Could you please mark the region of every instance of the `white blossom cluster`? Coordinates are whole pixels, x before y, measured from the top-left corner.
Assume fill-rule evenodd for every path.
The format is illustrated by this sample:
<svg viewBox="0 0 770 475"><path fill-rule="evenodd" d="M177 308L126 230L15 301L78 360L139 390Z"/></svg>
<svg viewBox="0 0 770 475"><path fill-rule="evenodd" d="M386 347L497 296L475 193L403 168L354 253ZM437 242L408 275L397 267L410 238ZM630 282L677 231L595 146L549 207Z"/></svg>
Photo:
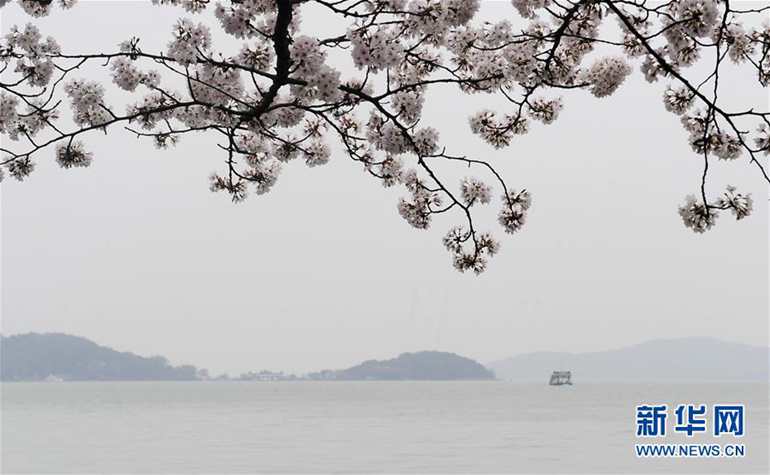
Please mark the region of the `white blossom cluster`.
<svg viewBox="0 0 770 475"><path fill-rule="evenodd" d="M174 118L191 127L207 125L208 114L204 113L205 109L198 107L192 107L176 111L172 111L170 108L177 100L173 94L159 92L155 92L143 97L141 102L127 106L127 113L130 117L134 117L133 122L139 124L140 128L146 131L153 131L161 123Z"/></svg>
<svg viewBox="0 0 770 475"><path fill-rule="evenodd" d="M711 39L716 43L721 41L728 51L728 55L732 62L739 64L745 62L755 51L756 40L750 36L741 23L731 23L724 28L714 27L711 34Z"/></svg>
<svg viewBox="0 0 770 475"><path fill-rule="evenodd" d="M709 119L708 114L702 111L695 111L692 115L682 115L681 122L686 131L690 132L690 144L692 149L697 153L703 155L713 154L723 160L735 160L740 156L743 147L739 139L735 136L728 133L724 130L717 129Z"/></svg>
<svg viewBox="0 0 770 475"><path fill-rule="evenodd" d="M0 95L0 133L7 135L13 134L12 140L18 140L18 134L16 124L18 117L17 109L19 101L17 97L16 97L3 92Z"/></svg>
<svg viewBox="0 0 770 475"><path fill-rule="evenodd" d="M174 28L173 33L173 39L168 45L166 55L183 65L188 65L197 61L203 54L208 53L211 47L211 33L208 27L202 23L196 24L187 19L181 19Z"/></svg>
<svg viewBox="0 0 770 475"><path fill-rule="evenodd" d="M526 222L527 213L532 203L531 194L525 189L520 192L507 193L502 196L503 206L498 217L498 221L508 234L512 234L516 233L523 227Z"/></svg>
<svg viewBox="0 0 770 475"><path fill-rule="evenodd" d="M657 55L669 60L671 66L677 70L692 65L701 58L702 47L708 43L721 45L733 63L744 63L759 51L757 45L767 44L766 30L770 27L766 24L761 28L749 31L738 21L734 19L723 25L722 21L723 15L718 0L678 0L667 4L661 31L666 41L664 45L654 49ZM631 56L644 56L642 71L649 82L656 82L661 75L669 75L659 62L628 30L623 24L625 32L626 52ZM770 71L769 63L761 59L758 63L761 83ZM637 26L643 34L651 33L651 22L640 22Z"/></svg>
<svg viewBox="0 0 770 475"><path fill-rule="evenodd" d="M310 146L304 151L305 161L308 166L313 167L326 164L329 160L331 156L331 152L330 149L326 143L320 140L316 140L310 144Z"/></svg>
<svg viewBox="0 0 770 475"><path fill-rule="evenodd" d="M494 112L490 110L482 110L472 116L469 120L471 131L479 136L485 141L496 148L501 148L509 145L514 135L522 135L529 131L528 122L525 117L509 115L505 115L501 121L498 121Z"/></svg>
<svg viewBox="0 0 770 475"><path fill-rule="evenodd" d="M274 12L275 8L275 2L270 0L247 0L249 1L234 2L228 6L221 3L217 3L214 11L216 16L219 20L225 32L239 39L250 38L258 35L259 30L253 21L254 18L264 14Z"/></svg>
<svg viewBox="0 0 770 475"><path fill-rule="evenodd" d="M34 17L40 17L47 16L51 11L51 7L55 4L53 0L19 0L19 4L23 8L25 12ZM64 9L72 8L77 2L77 0L58 0L57 4Z"/></svg>
<svg viewBox="0 0 770 475"><path fill-rule="evenodd" d="M234 62L256 70L267 70L274 61L274 54L273 49L267 44L261 43L257 43L252 46L245 43L237 56L233 58Z"/></svg>
<svg viewBox="0 0 770 475"><path fill-rule="evenodd" d="M737 192L737 188L733 186L728 186L726 192L716 201L715 205L722 209L729 209L733 214L737 220L743 219L751 214L753 210L753 200L750 194L745 195Z"/></svg>
<svg viewBox="0 0 770 475"><path fill-rule="evenodd" d="M686 113L694 103L694 94L685 87L680 87L674 88L669 86L664 93L664 106L668 111L678 115L681 115Z"/></svg>
<svg viewBox="0 0 770 475"><path fill-rule="evenodd" d="M421 116L424 103L424 96L419 88L412 90L407 90L399 92L393 95L392 103L392 107L398 118L402 119L405 123L410 124L416 123Z"/></svg>
<svg viewBox="0 0 770 475"><path fill-rule="evenodd" d="M766 123L763 123L758 126L757 131L757 135L754 141L756 148L765 155L770 155L770 125Z"/></svg>
<svg viewBox="0 0 770 475"><path fill-rule="evenodd" d="M239 100L243 94L244 88L240 72L234 69L224 69L208 63L193 67L195 74L189 85L190 92L195 99L206 104L223 105L227 105Z"/></svg>
<svg viewBox="0 0 770 475"><path fill-rule="evenodd" d="M418 176L416 171L410 170L404 174L402 180L411 194L411 201L401 197L398 206L399 214L413 227L419 229L427 229L430 224L433 211L432 207L439 207L442 203L441 196L437 193L430 191L425 184Z"/></svg>
<svg viewBox="0 0 770 475"><path fill-rule="evenodd" d="M369 143L371 143L375 149L385 152L390 155L399 155L408 152L408 140L405 133L392 121L387 122L380 114L372 113L367 124L366 137Z"/></svg>
<svg viewBox="0 0 770 475"><path fill-rule="evenodd" d="M354 63L359 69L364 68L371 68L373 72L394 67L401 61L403 54L403 48L395 30L390 28L380 28L370 32L368 28L351 28L348 34L353 48L351 54Z"/></svg>
<svg viewBox="0 0 770 475"><path fill-rule="evenodd" d="M488 262L488 257L494 256L499 250L499 242L494 239L490 233L481 233L477 235L474 232L463 227L458 226L450 229L443 239L444 244L447 249L452 254L454 267L459 271L464 272L469 270L477 274L481 274L486 269ZM472 241L473 245L473 252L468 250L469 245Z"/></svg>
<svg viewBox="0 0 770 475"><path fill-rule="evenodd" d="M607 57L596 61L582 76L582 80L590 84L591 93L595 96L600 98L608 96L615 92L631 72L631 68L625 59L618 57Z"/></svg>
<svg viewBox="0 0 770 475"><path fill-rule="evenodd" d="M720 197L712 203L706 204L692 195L687 196L685 202L679 209L679 213L686 227L690 228L697 233L703 233L713 227L719 215L719 210L729 210L737 220L741 220L750 215L753 210L753 200L750 194L744 194L737 192L737 188L733 186L728 186L726 192Z"/></svg>
<svg viewBox="0 0 770 475"><path fill-rule="evenodd" d="M413 141L414 145L414 149L420 156L428 156L436 152L438 148L439 134L435 128L431 127L425 127L417 130L417 131L414 135Z"/></svg>
<svg viewBox="0 0 770 475"><path fill-rule="evenodd" d="M24 156L10 163L7 168L10 175L19 181L23 181L27 177L33 172L35 168L35 164L28 156Z"/></svg>
<svg viewBox="0 0 770 475"><path fill-rule="evenodd" d="M693 195L688 195L683 205L679 209L679 214L683 221L685 226L697 233L703 233L713 227L718 216L718 211L704 204Z"/></svg>
<svg viewBox="0 0 770 475"><path fill-rule="evenodd" d="M718 19L718 10L716 0L682 0L669 5L669 11L670 15L664 22L665 29L664 34L667 41L667 53L677 65L693 65L700 57L699 39L707 36L711 33Z"/></svg>
<svg viewBox="0 0 770 475"><path fill-rule="evenodd" d="M112 70L113 82L121 89L132 92L141 84L143 84L150 88L157 88L161 82L160 74L156 71L152 71L144 73L137 68L131 59L124 57L120 57L113 60L110 66Z"/></svg>
<svg viewBox="0 0 770 475"><path fill-rule="evenodd" d="M39 99L30 99L23 112L18 110L19 102L18 98L5 93L0 93L0 133L7 135L10 140L15 141L28 137L31 138L36 136L58 118L59 113L57 109L45 109L41 107Z"/></svg>
<svg viewBox="0 0 770 475"><path fill-rule="evenodd" d="M64 92L69 96L72 106L74 116L73 119L76 124L87 126L96 126L105 124L111 120L111 116L104 102L104 95L105 91L102 85L93 81L73 80L64 85Z"/></svg>
<svg viewBox="0 0 770 475"><path fill-rule="evenodd" d="M451 28L465 25L473 18L479 7L479 0L411 0L406 7L407 13L404 18L406 34L413 37L424 37L433 44L441 44Z"/></svg>
<svg viewBox="0 0 770 475"><path fill-rule="evenodd" d="M91 164L92 156L90 152L85 151L83 143L79 141L68 143L58 143L56 150L56 161L62 168L81 167L86 167Z"/></svg>
<svg viewBox="0 0 770 475"><path fill-rule="evenodd" d="M491 187L480 180L471 177L467 177L461 181L461 195L465 204L470 207L476 203L487 204L491 201Z"/></svg>
<svg viewBox="0 0 770 475"><path fill-rule="evenodd" d="M534 18L538 9L544 8L550 4L550 0L512 0L513 5L522 17L527 18Z"/></svg>
<svg viewBox="0 0 770 475"><path fill-rule="evenodd" d="M9 33L5 36L4 41L0 49L3 55L8 55L16 58L14 71L24 78L28 85L34 87L44 87L48 85L54 73L54 65L51 56L61 53L60 47L54 38L49 36L44 39L38 28L29 22L22 30L15 26L11 27Z"/></svg>
<svg viewBox="0 0 770 475"><path fill-rule="evenodd" d="M552 124L558 117L559 113L563 107L561 99L559 98L549 100L542 98L535 98L529 105L529 110L530 116L534 119L542 122L545 124Z"/></svg>
<svg viewBox="0 0 770 475"><path fill-rule="evenodd" d="M384 187L391 187L402 182L404 178L403 164L399 158L388 154L384 160L374 165L367 161L366 167L369 171L379 178Z"/></svg>
<svg viewBox="0 0 770 475"><path fill-rule="evenodd" d="M294 94L301 97L306 101L317 99L328 102L333 102L341 96L340 85L340 72L326 64L326 52L322 50L316 39L306 36L297 37L291 47L291 54L297 76L306 82L307 86L293 86Z"/></svg>
<svg viewBox="0 0 770 475"><path fill-rule="evenodd" d="M439 136L438 131L431 127L418 128L412 135L392 121L386 121L380 114L372 113L366 127L366 135L367 139L375 149L385 152L391 157L400 155L410 152L422 157L430 156L436 152L438 148Z"/></svg>

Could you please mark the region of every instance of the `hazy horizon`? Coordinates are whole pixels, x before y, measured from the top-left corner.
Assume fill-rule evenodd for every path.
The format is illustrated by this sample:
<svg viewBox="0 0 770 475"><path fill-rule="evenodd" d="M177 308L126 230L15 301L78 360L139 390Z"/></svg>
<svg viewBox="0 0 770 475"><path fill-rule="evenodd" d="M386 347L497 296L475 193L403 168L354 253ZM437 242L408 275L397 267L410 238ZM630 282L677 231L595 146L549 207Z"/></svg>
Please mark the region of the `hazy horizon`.
<svg viewBox="0 0 770 475"><path fill-rule="evenodd" d="M524 356L531 356L541 354L547 354L577 356L585 356L598 353L610 353L648 345L654 345L669 342L678 342L699 343L710 341L728 345L746 345L751 348L770 350L770 346L764 345L752 345L723 339L715 337L701 336L692 336L690 337L649 339L623 346L606 348L580 352L562 351L556 349L535 351L522 353L513 353L495 360L480 360L472 355L460 354L460 356L467 357L487 367L491 368L498 364ZM288 371L282 367L263 367L258 364L242 372L267 370L276 372L280 371L289 374L305 375L315 371L344 369L366 361L378 359L383 360L394 358L403 353L433 351L453 353L439 348L432 349L416 349L411 351L394 353L388 356L373 358L363 354L357 357L353 356L349 364L338 367L317 367L301 372ZM214 372L203 362L180 361L168 360L171 365L176 366L190 364L200 369L209 370L211 378L226 373L231 377L237 377L242 371L228 371ZM100 346L106 346L115 351L134 353L141 357L168 356L162 352L155 354L140 354L129 348L121 348L111 347L84 335L77 335L62 333L71 336L84 338ZM20 336L27 334L8 334L0 333L4 337ZM39 333L55 333L53 332L35 332Z"/></svg>
<svg viewBox="0 0 770 475"><path fill-rule="evenodd" d="M437 87L426 100L424 122L437 128L453 151L490 159L512 187L529 189L535 198L527 226L515 236L503 235L489 209L480 214L501 238L501 251L481 277L456 273L440 240L451 223L439 218L428 232L415 231L397 214L396 205L404 190L386 189L338 152L327 166L309 169L298 163L290 164L272 192L237 205L207 190L207 176L221 164L222 156L211 137L185 137L175 150L161 151L118 130L108 136L92 135L85 140L95 156L91 168L62 171L48 154L24 184L8 180L2 183L2 308L0 330L6 334L55 331L84 336L100 344L145 355L162 354L174 362L201 365L215 374L264 368L298 372L341 367L365 358L383 359L405 351L443 349L486 362L521 353L546 350L580 352L616 348L652 339L701 335L766 347L768 340L768 219L767 186L743 157L740 164L713 163L710 190L714 195L730 183L754 194L756 211L739 224L724 213L717 227L701 236L683 227L677 209L687 195L698 191L702 162L689 147L678 117L665 111L660 97L668 81L648 85L637 69L613 97L601 101L584 92L565 92L562 116L551 126L538 125L503 150L494 150L469 132L467 115L495 103L495 98L476 95L456 100L453 90ZM39 21L43 33L59 37L64 51L94 51L91 37L103 38L110 46L138 34L147 50L163 48L180 10L114 2L83 2L77 8ZM725 103L758 104L768 97L760 87L723 91ZM15 3L2 9L2 29L28 21ZM485 3L479 18L492 18L510 3ZM729 65L722 80L750 83ZM305 28L326 28L308 14ZM475 170L462 170L456 179L477 175ZM88 24L90 35L77 34Z"/></svg>

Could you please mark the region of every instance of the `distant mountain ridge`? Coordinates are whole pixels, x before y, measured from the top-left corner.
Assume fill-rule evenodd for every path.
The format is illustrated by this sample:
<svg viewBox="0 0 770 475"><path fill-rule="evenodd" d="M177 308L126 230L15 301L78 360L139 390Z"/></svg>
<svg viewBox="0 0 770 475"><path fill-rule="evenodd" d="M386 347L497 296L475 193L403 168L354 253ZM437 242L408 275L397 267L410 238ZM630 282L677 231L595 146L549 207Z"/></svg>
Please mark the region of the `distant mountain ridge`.
<svg viewBox="0 0 770 475"><path fill-rule="evenodd" d="M73 381L90 380L198 380L198 369L189 365L171 366L164 357L158 356L146 358L129 352L119 352L107 347L99 345L85 338L58 333L30 333L6 337L0 335L0 381L40 381L50 377Z"/></svg>
<svg viewBox="0 0 770 475"><path fill-rule="evenodd" d="M81 337L58 333L30 333L6 337L0 334L0 381L42 381L46 380L83 381L193 380L208 379L208 372L190 365L172 366L164 357L158 356L146 358L129 352L119 352ZM462 380L482 380L495 379L494 373L475 361L453 353L433 351L404 353L395 358L387 360L370 360L349 368L340 370L327 370L301 377L265 371L258 373L246 373L242 379L247 380ZM226 376L217 379L227 380Z"/></svg>
<svg viewBox="0 0 770 475"><path fill-rule="evenodd" d="M770 377L770 348L723 341L713 338L684 338L680 339L654 340L614 350L584 353L550 352L527 353L486 364L501 379L511 381L546 381L553 370L571 370L575 383L585 382L616 381L620 382L661 381L679 382L692 381L768 381Z"/></svg>
<svg viewBox="0 0 770 475"><path fill-rule="evenodd" d="M412 353L403 353L396 358L385 360L369 360L347 369L333 371L329 370L310 374L309 379L334 380L490 380L495 379L494 373L476 361L453 353L434 351L423 351Z"/></svg>
<svg viewBox="0 0 770 475"><path fill-rule="evenodd" d="M727 342L712 338L684 338L667 340L654 340L614 350L584 353L550 352L527 353L483 365L471 359L452 353L433 351L404 353L395 358L384 360L369 360L346 369L321 371L304 376L285 375L281 378L270 377L264 380L488 380L497 378L510 381L546 383L553 370L571 370L575 383L608 381L625 382L770 381L770 348ZM40 381L48 378L78 381L93 380L189 380L208 379L207 372L190 365L172 366L163 356L144 357L128 352L119 352L81 337L57 333L31 333L5 337L0 334L0 381Z"/></svg>

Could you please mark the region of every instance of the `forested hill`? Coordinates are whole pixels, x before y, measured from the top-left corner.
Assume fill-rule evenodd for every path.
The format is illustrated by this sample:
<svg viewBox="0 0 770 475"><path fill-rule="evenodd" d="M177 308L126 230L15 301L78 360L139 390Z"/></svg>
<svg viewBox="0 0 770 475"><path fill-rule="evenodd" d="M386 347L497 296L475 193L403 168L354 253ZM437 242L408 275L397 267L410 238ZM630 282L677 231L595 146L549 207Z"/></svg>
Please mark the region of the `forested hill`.
<svg viewBox="0 0 770 475"><path fill-rule="evenodd" d="M433 351L423 351L412 353L404 353L395 358L387 360L369 360L348 369L332 371L324 371L309 375L309 379L350 380L486 380L495 378L494 373L475 361L453 353Z"/></svg>
<svg viewBox="0 0 770 475"><path fill-rule="evenodd" d="M58 333L31 333L0 338L0 381L39 381L51 376L67 380L81 381L88 380L197 380L197 368L189 365L171 366L165 358L160 356L144 357L128 352L119 352L107 347L101 346L85 338Z"/></svg>

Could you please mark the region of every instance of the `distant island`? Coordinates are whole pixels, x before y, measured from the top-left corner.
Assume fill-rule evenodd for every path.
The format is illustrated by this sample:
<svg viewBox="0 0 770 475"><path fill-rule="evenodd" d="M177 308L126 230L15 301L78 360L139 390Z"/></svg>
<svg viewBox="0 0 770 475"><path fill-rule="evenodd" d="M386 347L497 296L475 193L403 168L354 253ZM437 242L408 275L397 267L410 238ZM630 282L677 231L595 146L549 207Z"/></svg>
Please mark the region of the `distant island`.
<svg viewBox="0 0 770 475"><path fill-rule="evenodd" d="M84 381L145 380L200 380L201 372L192 365L172 366L163 356L144 357L128 352L119 352L80 337L58 333L31 333L6 337L0 335L0 381L33 381L56 380Z"/></svg>
<svg viewBox="0 0 770 475"><path fill-rule="evenodd" d="M486 364L501 380L521 382L547 382L550 374L556 370L571 370L574 383L611 381L616 382L703 382L736 381L756 381L769 382L770 348L723 341L712 338L681 338L676 339L654 340L614 350L582 353L550 352L527 353Z"/></svg>
<svg viewBox="0 0 770 475"><path fill-rule="evenodd" d="M6 337L0 335L0 381L127 381L150 380L189 381L200 380L225 381L320 381L337 380L342 381L365 380L489 380L495 378L494 373L475 361L452 353L429 351L402 354L395 358L381 361L370 360L347 369L323 371L300 376L264 370L247 372L234 379L224 375L211 378L206 369L199 369L191 365L173 366L162 356L144 357L128 352L119 352L81 337L58 333L31 333Z"/></svg>
<svg viewBox="0 0 770 475"><path fill-rule="evenodd" d="M339 370L326 370L308 375L308 379L319 380L466 380L491 380L496 379L494 373L476 361L452 353L433 351L424 351L412 353L404 353L395 358L387 360L370 360L347 369Z"/></svg>
<svg viewBox="0 0 770 475"><path fill-rule="evenodd" d="M492 380L496 378L507 381L545 383L554 370L571 371L573 382L577 385L589 382L666 382L769 381L770 349L708 338L688 338L651 341L614 350L583 353L549 352L527 353L483 365L471 359L450 352L428 351L405 353L391 359L366 361L346 369L327 370L301 375L266 370L250 371L235 377L224 375L211 377L207 370L190 365L175 366L162 356L145 357L99 345L85 338L59 333L30 333L0 338L0 381L120 381L160 380L169 381L236 381L259 382L290 381L319 381Z"/></svg>

